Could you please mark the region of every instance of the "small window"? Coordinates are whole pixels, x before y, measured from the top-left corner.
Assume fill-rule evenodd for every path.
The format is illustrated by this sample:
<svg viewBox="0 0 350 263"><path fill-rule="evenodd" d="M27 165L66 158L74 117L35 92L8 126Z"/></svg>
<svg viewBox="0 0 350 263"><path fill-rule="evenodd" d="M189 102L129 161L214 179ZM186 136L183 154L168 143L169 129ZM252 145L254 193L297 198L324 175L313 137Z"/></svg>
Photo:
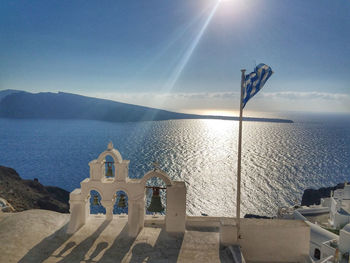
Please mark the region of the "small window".
<svg viewBox="0 0 350 263"><path fill-rule="evenodd" d="M320 259L321 257L321 253L319 249L317 247L314 251L314 258L316 259Z"/></svg>

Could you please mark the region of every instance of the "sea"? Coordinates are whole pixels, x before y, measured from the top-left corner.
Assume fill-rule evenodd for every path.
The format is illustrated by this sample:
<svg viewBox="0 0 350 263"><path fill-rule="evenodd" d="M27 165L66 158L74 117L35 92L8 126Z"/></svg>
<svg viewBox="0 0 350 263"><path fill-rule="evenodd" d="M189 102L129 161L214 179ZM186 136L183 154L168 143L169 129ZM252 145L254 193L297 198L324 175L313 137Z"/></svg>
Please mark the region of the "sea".
<svg viewBox="0 0 350 263"><path fill-rule="evenodd" d="M70 191L80 187L80 182L89 176L89 162L94 159L107 148L107 144L111 141L121 154L123 159L130 160L129 171L129 178L142 178L145 173L154 168L154 162L174 180L185 180L187 187L187 215L235 216L236 204L238 121L220 120L177 120L128 123L116 123L86 120L47 120L25 119L0 119L0 165L14 168L23 179L38 179L42 184L60 187ZM284 115L295 123L257 122L243 121L242 169L242 202L241 206L242 216L247 213L271 216L276 215L278 207L300 203L304 189L332 186L345 181L350 181L350 115L324 114L297 114Z"/></svg>

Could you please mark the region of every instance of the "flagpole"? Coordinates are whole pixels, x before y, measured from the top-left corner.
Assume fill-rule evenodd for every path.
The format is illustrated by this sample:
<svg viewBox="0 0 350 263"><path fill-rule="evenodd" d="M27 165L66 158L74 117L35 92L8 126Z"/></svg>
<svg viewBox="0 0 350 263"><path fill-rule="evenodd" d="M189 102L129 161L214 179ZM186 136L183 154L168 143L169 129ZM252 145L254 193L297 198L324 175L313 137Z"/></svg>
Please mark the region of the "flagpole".
<svg viewBox="0 0 350 263"><path fill-rule="evenodd" d="M239 127L238 148L238 154L237 175L237 189L236 206L236 210L237 230L237 241L239 241L240 235L240 213L241 193L241 160L242 130L242 119L243 107L242 109L243 103L244 82L245 76L245 68L240 71L242 72L241 77L241 87L240 106Z"/></svg>

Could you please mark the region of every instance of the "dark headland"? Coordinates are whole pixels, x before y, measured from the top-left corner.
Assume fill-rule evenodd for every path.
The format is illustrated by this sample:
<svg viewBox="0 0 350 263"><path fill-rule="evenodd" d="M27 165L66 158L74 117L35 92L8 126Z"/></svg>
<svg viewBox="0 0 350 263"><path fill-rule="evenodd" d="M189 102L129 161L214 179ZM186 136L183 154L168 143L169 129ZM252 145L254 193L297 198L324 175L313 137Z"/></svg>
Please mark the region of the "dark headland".
<svg viewBox="0 0 350 263"><path fill-rule="evenodd" d="M338 189L343 189L344 187L344 183L340 183L335 186L329 187L322 187L318 189L313 189L311 188L304 190L302 197L301 205L303 206L307 206L314 205L314 204L319 205L321 200L321 198L325 198L330 197L332 191L334 191Z"/></svg>
<svg viewBox="0 0 350 263"><path fill-rule="evenodd" d="M72 119L93 120L115 122L127 122L150 121L185 119L210 119L233 120L238 120L238 117L213 116L179 113L163 110L124 103L103 99L88 97L75 94L59 92L57 93L44 92L38 93L31 93L23 91L13 90L4 90L0 92L0 118L33 119ZM286 123L291 123L294 121L285 119L263 118L245 117L245 121L273 122Z"/></svg>
<svg viewBox="0 0 350 263"><path fill-rule="evenodd" d="M41 209L50 210L63 213L69 213L69 192L58 187L42 185L38 180L23 180L14 169L0 165L0 197L9 202L16 212L18 212L30 209Z"/></svg>

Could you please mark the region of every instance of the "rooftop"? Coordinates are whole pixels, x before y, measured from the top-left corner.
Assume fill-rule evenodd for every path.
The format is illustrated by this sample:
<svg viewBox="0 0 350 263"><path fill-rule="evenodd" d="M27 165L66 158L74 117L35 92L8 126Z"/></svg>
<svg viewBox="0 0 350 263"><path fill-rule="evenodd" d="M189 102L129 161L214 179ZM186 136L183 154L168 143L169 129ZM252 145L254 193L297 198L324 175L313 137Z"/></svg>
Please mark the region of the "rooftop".
<svg viewBox="0 0 350 263"><path fill-rule="evenodd" d="M349 215L350 213L350 200L346 199L343 199L341 202L341 210L342 214L344 214Z"/></svg>
<svg viewBox="0 0 350 263"><path fill-rule="evenodd" d="M7 246L0 246L0 262L103 262L230 262L227 253L220 253L219 242L219 232L211 230L199 229L195 231L187 231L182 235L169 235L161 225L162 219L149 216L146 225L136 238L129 238L127 228L127 216L114 216L113 221L105 221L104 216L90 216L88 223L72 235L65 234L69 214L60 214L55 212L40 210L30 210L26 212L2 214L0 218L0 235Z"/></svg>
<svg viewBox="0 0 350 263"><path fill-rule="evenodd" d="M0 214L0 235L2 242L6 246L0 246L0 262L20 262L24 263L39 262L139 262L234 262L227 248L220 247L220 235L218 222L231 224L232 219L205 217L188 217L188 227L184 234L168 234L164 228L164 217L145 216L145 226L135 238L129 237L127 226L127 215L114 215L113 220L107 222L104 215L90 215L86 224L73 234L66 234L69 215L45 210L29 210L19 213L6 213ZM256 229L266 229L279 227L290 228L296 227L297 231L304 231L305 222L290 220L244 220L242 227L256 233ZM249 263L260 261L245 261Z"/></svg>

